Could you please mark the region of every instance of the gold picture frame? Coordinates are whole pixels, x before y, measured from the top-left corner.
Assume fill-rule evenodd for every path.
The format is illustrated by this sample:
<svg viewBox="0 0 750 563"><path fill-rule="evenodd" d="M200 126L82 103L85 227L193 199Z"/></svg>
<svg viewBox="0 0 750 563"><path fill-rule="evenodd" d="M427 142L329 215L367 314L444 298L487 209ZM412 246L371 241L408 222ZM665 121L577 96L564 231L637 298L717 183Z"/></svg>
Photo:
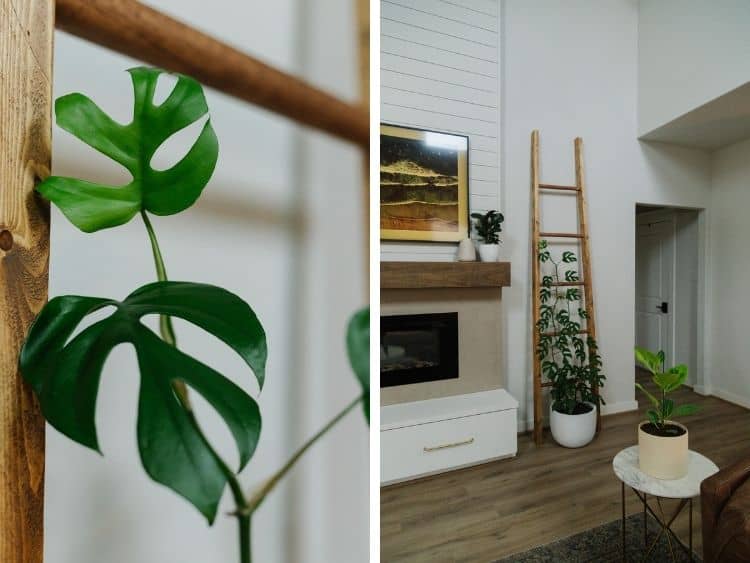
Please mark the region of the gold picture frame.
<svg viewBox="0 0 750 563"><path fill-rule="evenodd" d="M380 226L381 240L414 241L457 242L467 237L469 232L468 199L468 161L469 141L467 136L381 123L380 132Z"/></svg>

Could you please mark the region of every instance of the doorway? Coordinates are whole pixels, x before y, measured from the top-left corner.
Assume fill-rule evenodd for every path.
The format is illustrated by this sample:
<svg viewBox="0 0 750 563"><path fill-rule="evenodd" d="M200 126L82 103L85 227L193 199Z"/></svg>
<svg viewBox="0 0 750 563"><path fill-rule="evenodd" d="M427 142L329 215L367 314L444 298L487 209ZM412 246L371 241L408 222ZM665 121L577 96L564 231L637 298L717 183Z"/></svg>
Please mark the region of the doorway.
<svg viewBox="0 0 750 563"><path fill-rule="evenodd" d="M702 262L700 255L702 228L700 210L690 209L636 205L635 310L635 344L655 351L664 350L667 366L683 363L689 367L688 383L694 386L698 380L698 370L702 356L701 349L702 339L700 327L700 294L702 290Z"/></svg>

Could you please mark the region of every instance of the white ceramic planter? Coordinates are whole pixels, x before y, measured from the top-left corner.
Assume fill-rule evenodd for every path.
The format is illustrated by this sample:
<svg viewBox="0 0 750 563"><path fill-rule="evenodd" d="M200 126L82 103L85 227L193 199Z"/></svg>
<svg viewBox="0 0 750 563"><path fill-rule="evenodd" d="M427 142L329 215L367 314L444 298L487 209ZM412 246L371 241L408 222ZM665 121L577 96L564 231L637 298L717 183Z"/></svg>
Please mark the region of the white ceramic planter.
<svg viewBox="0 0 750 563"><path fill-rule="evenodd" d="M550 426L553 437L558 444L564 447L573 448L578 448L586 445L594 438L596 431L596 407L591 403L585 403L593 407L590 411L586 413L574 415L570 415L557 412L550 407Z"/></svg>
<svg viewBox="0 0 750 563"><path fill-rule="evenodd" d="M686 427L676 422L668 421L666 422L683 428L686 433L677 437L663 437L651 435L642 430L642 426L649 423L645 421L638 425L639 466L642 472L659 479L678 479L685 476L688 470L688 432Z"/></svg>
<svg viewBox="0 0 750 563"><path fill-rule="evenodd" d="M500 244L479 244L478 247L480 256L482 262L497 262L499 257L500 248Z"/></svg>

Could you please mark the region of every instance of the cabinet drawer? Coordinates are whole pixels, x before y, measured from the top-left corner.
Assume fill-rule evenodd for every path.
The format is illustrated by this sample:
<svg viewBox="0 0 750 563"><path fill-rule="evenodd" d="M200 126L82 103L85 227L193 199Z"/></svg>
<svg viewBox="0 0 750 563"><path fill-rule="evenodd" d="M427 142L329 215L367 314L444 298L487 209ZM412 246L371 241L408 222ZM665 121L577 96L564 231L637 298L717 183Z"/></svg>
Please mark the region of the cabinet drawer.
<svg viewBox="0 0 750 563"><path fill-rule="evenodd" d="M381 482L386 483L413 478L431 473L481 462L495 458L515 455L517 450L517 425L515 408L489 413L394 429L381 431Z"/></svg>

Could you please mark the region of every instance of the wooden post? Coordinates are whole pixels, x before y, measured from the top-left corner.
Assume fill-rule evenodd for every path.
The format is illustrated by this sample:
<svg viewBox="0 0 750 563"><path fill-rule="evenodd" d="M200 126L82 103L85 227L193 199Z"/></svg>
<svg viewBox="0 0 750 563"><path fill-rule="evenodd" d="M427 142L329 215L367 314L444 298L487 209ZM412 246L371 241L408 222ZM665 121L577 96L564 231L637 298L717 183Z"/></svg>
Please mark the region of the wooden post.
<svg viewBox="0 0 750 563"><path fill-rule="evenodd" d="M312 86L289 74L280 71L226 44L136 0L57 0L57 26L68 32L144 62L169 70L189 75L207 86L290 118L298 123L307 125L356 143L366 148L369 142L369 116L357 105L345 102Z"/></svg>
<svg viewBox="0 0 750 563"><path fill-rule="evenodd" d="M593 293L593 284L587 218L587 209L585 197L585 186L583 160L583 138L577 137L574 142L576 185L578 189L577 208L579 231L582 235L581 244L581 257L582 273L585 284L584 289L585 308L588 314L586 325L589 337L596 340L597 336L596 329ZM601 428L601 407L597 405L597 433ZM598 384L593 388L594 394L599 395Z"/></svg>
<svg viewBox="0 0 750 563"><path fill-rule="evenodd" d="M52 56L54 17L54 0L0 0L0 560L4 563L41 563L43 554L44 430L45 424L31 390L24 384L18 371L18 353L30 324L47 299L49 243L49 208L34 193L34 185L48 174L50 165Z"/></svg>
<svg viewBox="0 0 750 563"><path fill-rule="evenodd" d="M543 426L541 376L541 364L537 357L537 350L539 346L539 334L537 326L540 319L540 312L541 302L539 294L539 285L541 277L537 246L540 239L539 178L539 130L533 130L531 136L531 162L532 234L531 255L532 287L531 303L532 309L532 353L534 396L534 424L533 435L534 441L537 446L541 445L543 438Z"/></svg>

